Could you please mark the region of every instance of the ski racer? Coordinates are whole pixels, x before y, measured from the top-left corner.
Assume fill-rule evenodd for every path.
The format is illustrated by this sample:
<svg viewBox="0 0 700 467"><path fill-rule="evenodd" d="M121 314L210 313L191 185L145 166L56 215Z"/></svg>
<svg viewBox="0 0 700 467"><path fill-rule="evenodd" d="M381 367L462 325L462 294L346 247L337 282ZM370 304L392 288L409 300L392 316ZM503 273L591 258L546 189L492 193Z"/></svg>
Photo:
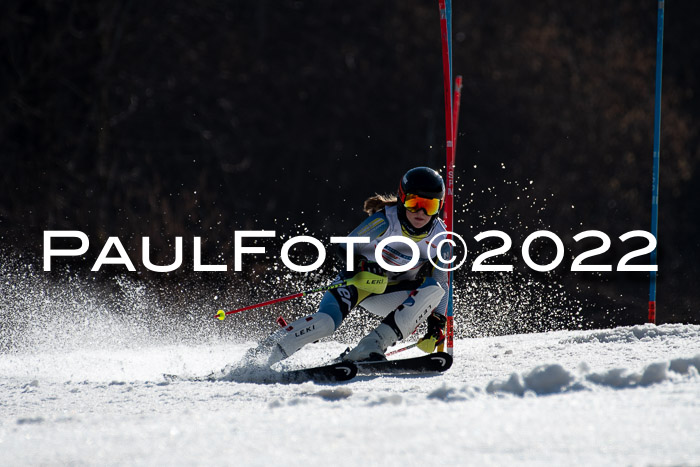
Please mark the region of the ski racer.
<svg viewBox="0 0 700 467"><path fill-rule="evenodd" d="M419 324L427 320L427 333L419 340L417 347L429 354L444 341L445 315L447 303L447 272L432 265L445 266L438 259L450 257L449 245L439 256L435 244L439 244L440 236L431 244L430 239L445 231L445 225L439 216L444 203L445 186L441 176L432 168L418 167L408 171L401 179L397 196L376 195L364 201L364 209L370 216L350 233L349 237L369 237L369 243L354 244L355 270L387 276L389 282L384 294L371 294L351 284L325 292L317 312L297 320L272 334L255 349L251 349L250 356L268 355L267 364L271 365L290 356L307 344L331 335L357 304L383 318L380 324L368 334L352 349L345 352L341 358L350 361L385 360L385 349L412 334ZM379 241L390 236L402 236L416 243L420 252L418 263L408 271L395 273L383 270L376 261L375 248ZM412 252L410 246L399 242L391 242L383 249L382 256L388 265L406 265L411 260ZM341 281L353 276L357 272L342 272L335 279ZM341 248L341 256L345 262L346 248Z"/></svg>

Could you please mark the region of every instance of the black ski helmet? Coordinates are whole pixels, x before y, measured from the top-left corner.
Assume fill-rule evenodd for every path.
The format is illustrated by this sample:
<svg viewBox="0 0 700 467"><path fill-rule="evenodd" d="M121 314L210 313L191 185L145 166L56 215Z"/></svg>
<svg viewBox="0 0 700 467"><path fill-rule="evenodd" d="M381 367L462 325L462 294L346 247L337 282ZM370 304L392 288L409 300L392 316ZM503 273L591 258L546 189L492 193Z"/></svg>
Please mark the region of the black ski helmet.
<svg viewBox="0 0 700 467"><path fill-rule="evenodd" d="M399 218L403 226L412 234L426 233L431 227L433 222L431 222L419 231L412 226L406 217L406 209L404 205L407 195L411 194L425 198L436 199L441 200L439 212L432 216L434 221L438 216L444 205L445 191L445 185L443 179L434 169L427 167L416 167L405 173L400 182L398 193L398 210Z"/></svg>
<svg viewBox="0 0 700 467"><path fill-rule="evenodd" d="M401 179L399 187L399 201L401 205L405 201L406 195L411 194L426 198L439 199L444 202L445 192L445 186L442 178L434 169L427 167L417 167L408 171Z"/></svg>

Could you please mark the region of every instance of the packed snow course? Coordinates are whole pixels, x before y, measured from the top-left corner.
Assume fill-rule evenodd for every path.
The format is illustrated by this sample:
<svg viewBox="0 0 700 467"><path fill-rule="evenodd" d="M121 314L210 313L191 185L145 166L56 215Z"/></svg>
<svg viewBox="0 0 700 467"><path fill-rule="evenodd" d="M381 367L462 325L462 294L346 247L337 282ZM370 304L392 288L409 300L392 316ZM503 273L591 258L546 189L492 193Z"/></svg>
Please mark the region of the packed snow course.
<svg viewBox="0 0 700 467"><path fill-rule="evenodd" d="M661 324L590 331L565 331L456 340L454 365L446 374L378 377L360 376L345 384L262 384L254 381L265 372L238 367L236 363L253 343L211 339L203 344L178 345L158 343L121 346L116 340L100 346L91 335L68 346L43 344L34 348L12 349L0 353L0 465L321 465L700 465L700 325ZM310 345L282 364L285 369L324 363L338 355L350 343L330 341ZM216 382L198 382L189 378L216 372ZM181 379L169 382L163 374L179 374ZM412 350L399 356L420 355Z"/></svg>

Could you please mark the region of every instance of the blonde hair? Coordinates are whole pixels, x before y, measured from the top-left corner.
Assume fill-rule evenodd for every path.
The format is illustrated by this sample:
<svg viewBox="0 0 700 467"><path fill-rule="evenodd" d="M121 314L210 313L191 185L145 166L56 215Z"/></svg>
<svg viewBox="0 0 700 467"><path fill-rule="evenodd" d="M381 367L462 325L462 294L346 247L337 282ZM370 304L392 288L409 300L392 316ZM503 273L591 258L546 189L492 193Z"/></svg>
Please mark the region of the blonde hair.
<svg viewBox="0 0 700 467"><path fill-rule="evenodd" d="M387 206L394 206L398 204L398 200L395 194L388 195L376 194L372 196L365 200L363 209L369 216L383 209Z"/></svg>

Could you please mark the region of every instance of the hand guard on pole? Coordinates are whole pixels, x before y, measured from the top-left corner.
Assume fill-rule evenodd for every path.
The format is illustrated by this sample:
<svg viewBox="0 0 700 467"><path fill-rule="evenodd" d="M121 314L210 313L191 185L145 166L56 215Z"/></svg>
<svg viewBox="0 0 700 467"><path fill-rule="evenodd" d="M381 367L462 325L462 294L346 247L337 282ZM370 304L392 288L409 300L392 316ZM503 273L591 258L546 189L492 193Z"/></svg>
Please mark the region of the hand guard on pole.
<svg viewBox="0 0 700 467"><path fill-rule="evenodd" d="M431 353L435 351L436 347L444 342L445 338L445 329L447 318L443 315L434 311L427 319L426 323L428 327L427 333L418 342L416 346L424 352Z"/></svg>

